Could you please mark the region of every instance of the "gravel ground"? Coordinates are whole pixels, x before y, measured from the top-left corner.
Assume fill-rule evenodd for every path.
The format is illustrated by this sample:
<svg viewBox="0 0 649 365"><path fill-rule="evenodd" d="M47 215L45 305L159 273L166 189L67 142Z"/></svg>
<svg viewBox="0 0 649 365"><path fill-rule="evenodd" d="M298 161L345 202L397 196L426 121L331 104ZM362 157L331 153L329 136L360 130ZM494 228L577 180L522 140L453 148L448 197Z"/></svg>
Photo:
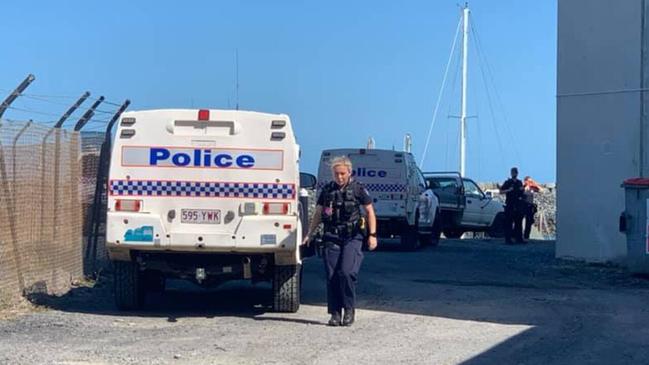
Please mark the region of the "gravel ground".
<svg viewBox="0 0 649 365"><path fill-rule="evenodd" d="M269 287L235 283L207 291L174 282L164 294L149 296L147 311L119 313L113 307L109 277L101 277L94 287L80 286L64 296L35 298L40 304L39 309L11 319L0 320L0 364L409 364L649 364L649 282L629 276L622 269L555 260L553 242L535 242L522 246L503 246L499 241L443 240L440 246L415 252L402 252L392 243L384 244L380 251L366 254L359 287L360 305L356 324L350 328L331 328L326 326L325 294L321 263L313 258L305 263L303 305L296 315L267 312Z"/></svg>

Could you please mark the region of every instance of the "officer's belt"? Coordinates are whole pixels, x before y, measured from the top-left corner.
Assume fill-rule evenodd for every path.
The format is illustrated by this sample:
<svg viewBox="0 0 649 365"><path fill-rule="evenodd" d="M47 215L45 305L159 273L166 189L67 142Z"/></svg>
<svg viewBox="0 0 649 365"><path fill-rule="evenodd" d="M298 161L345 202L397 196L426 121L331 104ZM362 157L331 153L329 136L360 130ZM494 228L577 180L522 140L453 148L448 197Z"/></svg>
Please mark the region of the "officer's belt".
<svg viewBox="0 0 649 365"><path fill-rule="evenodd" d="M352 236L360 231L359 224L357 223L348 222L343 224L335 225L325 225L324 228L325 233L329 233L337 235L347 235Z"/></svg>

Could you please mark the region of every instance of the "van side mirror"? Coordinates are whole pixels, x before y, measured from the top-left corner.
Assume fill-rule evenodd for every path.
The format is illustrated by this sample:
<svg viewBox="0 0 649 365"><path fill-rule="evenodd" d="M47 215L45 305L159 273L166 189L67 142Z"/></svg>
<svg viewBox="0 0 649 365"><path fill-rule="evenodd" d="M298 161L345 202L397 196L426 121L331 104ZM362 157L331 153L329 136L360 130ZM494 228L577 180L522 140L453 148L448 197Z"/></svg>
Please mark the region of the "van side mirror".
<svg viewBox="0 0 649 365"><path fill-rule="evenodd" d="M485 191L485 196L490 199L492 199L493 198L492 193L491 191L487 191L486 193Z"/></svg>
<svg viewBox="0 0 649 365"><path fill-rule="evenodd" d="M300 188L312 189L316 187L317 181L316 177L314 175L307 173L300 172Z"/></svg>

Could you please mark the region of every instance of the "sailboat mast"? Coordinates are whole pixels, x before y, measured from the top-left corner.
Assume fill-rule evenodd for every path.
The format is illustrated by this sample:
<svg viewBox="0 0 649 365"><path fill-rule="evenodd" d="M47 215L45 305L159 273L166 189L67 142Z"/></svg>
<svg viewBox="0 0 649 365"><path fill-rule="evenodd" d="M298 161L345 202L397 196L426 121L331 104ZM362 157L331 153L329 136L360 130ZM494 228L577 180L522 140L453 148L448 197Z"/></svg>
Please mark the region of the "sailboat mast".
<svg viewBox="0 0 649 365"><path fill-rule="evenodd" d="M468 63L468 37L469 13L468 2L463 9L463 29L462 76L461 105L460 130L460 172L462 176L465 176L466 162L466 130L467 108L467 85Z"/></svg>

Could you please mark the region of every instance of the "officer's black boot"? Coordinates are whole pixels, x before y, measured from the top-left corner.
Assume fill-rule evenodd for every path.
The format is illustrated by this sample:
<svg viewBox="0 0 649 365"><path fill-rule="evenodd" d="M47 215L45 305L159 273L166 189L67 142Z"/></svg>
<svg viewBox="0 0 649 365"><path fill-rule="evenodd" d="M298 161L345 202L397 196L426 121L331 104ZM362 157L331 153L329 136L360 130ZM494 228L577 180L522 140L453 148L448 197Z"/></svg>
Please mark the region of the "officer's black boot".
<svg viewBox="0 0 649 365"><path fill-rule="evenodd" d="M350 309L345 309L344 316L342 322L342 326L350 326L354 323L355 317L355 312L354 308Z"/></svg>
<svg viewBox="0 0 649 365"><path fill-rule="evenodd" d="M341 324L341 313L339 312L335 312L333 313L332 313L331 317L328 323L329 326L340 326Z"/></svg>

